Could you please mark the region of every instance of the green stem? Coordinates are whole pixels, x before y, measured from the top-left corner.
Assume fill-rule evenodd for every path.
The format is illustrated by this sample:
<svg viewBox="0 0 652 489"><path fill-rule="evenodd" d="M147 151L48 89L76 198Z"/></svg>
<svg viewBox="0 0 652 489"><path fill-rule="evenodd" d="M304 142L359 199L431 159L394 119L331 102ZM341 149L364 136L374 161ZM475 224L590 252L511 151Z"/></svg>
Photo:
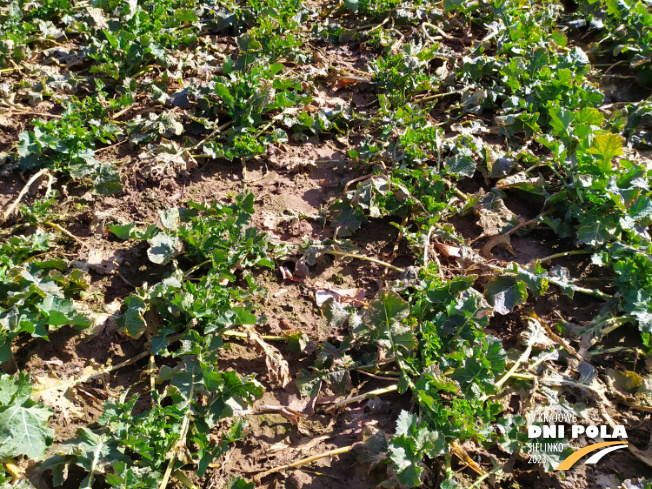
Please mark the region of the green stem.
<svg viewBox="0 0 652 489"><path fill-rule="evenodd" d="M572 251L562 252L545 257L541 259L538 260L542 263L543 263L559 258L576 255L588 254L592 253L590 251L582 250L574 250Z"/></svg>
<svg viewBox="0 0 652 489"><path fill-rule="evenodd" d="M261 134L273 125L273 121L270 121L262 127L254 136L254 138L258 138Z"/></svg>
<svg viewBox="0 0 652 489"><path fill-rule="evenodd" d="M208 259L194 266L190 269L184 274L184 279L186 279L190 276L196 271L202 267L207 264L212 263L212 259Z"/></svg>
<svg viewBox="0 0 652 489"><path fill-rule="evenodd" d="M615 324L604 331L610 332L614 330L618 327L629 322L635 322L636 318L633 316L622 316L620 317L614 317L606 319L594 324L593 328L597 327L612 323Z"/></svg>
<svg viewBox="0 0 652 489"><path fill-rule="evenodd" d="M191 416L194 414L191 402L194 397L195 384L194 373L191 373L192 377L190 383L190 390L188 396L187 395L188 402L181 425L179 433L179 438L171 448L171 457L163 477L159 486L159 489L166 489L169 479L174 468L174 465L181 447L186 443L186 439L189 429Z"/></svg>
<svg viewBox="0 0 652 489"><path fill-rule="evenodd" d="M457 90L436 94L419 99L418 102L421 102L434 100L445 97L450 95L454 95L461 94L469 90L466 87L465 89Z"/></svg>
<svg viewBox="0 0 652 489"><path fill-rule="evenodd" d="M483 481L491 475L501 472L502 472L503 468L503 466L498 466L487 472L478 478L468 489L475 489L480 486Z"/></svg>
<svg viewBox="0 0 652 489"><path fill-rule="evenodd" d="M629 316L624 316L617 318L610 318L606 320L597 323L586 330L585 335L589 332L595 332L595 334L591 341L591 347L603 338L603 337L612 332L622 325L631 322L635 322L636 318ZM607 324L611 324L610 326L606 326Z"/></svg>
<svg viewBox="0 0 652 489"><path fill-rule="evenodd" d="M582 287L576 286L575 285L574 290L577 292L583 293L597 297L607 300L613 298L613 295L601 292L601 291L594 289L590 289Z"/></svg>
<svg viewBox="0 0 652 489"><path fill-rule="evenodd" d="M562 183L562 184L566 185L567 183L565 178L563 178L561 174L555 169L554 165L551 164L547 166L553 171L553 172L560 180Z"/></svg>
<svg viewBox="0 0 652 489"><path fill-rule="evenodd" d="M423 268L426 269L427 267L429 252L429 248L432 232L434 230L434 226L430 226L429 230L427 234L426 240L424 248L423 264Z"/></svg>
<svg viewBox="0 0 652 489"><path fill-rule="evenodd" d="M588 354L593 356L598 355L617 353L627 351L631 351L636 353L639 355L646 356L646 353L642 350L638 348L634 347L615 347L611 348L602 350L596 350L588 351Z"/></svg>
<svg viewBox="0 0 652 489"><path fill-rule="evenodd" d="M511 378L519 380L527 380L532 381L536 379L536 376L531 374L513 373L512 372L511 377Z"/></svg>
<svg viewBox="0 0 652 489"><path fill-rule="evenodd" d="M132 78L135 79L136 79L146 73L154 70L154 67L150 65L151 66L147 66L135 74L134 74Z"/></svg>
<svg viewBox="0 0 652 489"><path fill-rule="evenodd" d="M191 151L195 150L212 139L218 135L233 124L233 121L230 121L220 126L215 130L203 139L193 146L187 149Z"/></svg>
<svg viewBox="0 0 652 489"><path fill-rule="evenodd" d="M193 484L191 480L180 470L176 470L172 475L173 477L183 484L186 488L191 489L199 489L199 487Z"/></svg>
<svg viewBox="0 0 652 489"><path fill-rule="evenodd" d="M511 370L507 371L503 377L495 383L495 393L498 393L507 380L514 375L519 366L528 359L532 351L532 345L529 345L527 348L510 369ZM480 399L483 401L487 399L490 395L485 395Z"/></svg>
<svg viewBox="0 0 652 489"><path fill-rule="evenodd" d="M181 446L180 443L184 441L186 437L189 427L191 409L188 407L184 416L181 426L180 433L180 437L178 441L172 449L172 456L169 462L165 472L162 480L159 486L159 489L165 489L167 485L176 461L179 448ZM191 395L192 393L192 387L191 389Z"/></svg>
<svg viewBox="0 0 652 489"><path fill-rule="evenodd" d="M457 186L451 182L445 179L442 179L442 182L446 185L452 190L454 194L461 198L464 202L465 204L469 202L470 201L470 197L466 194L457 188ZM438 162L438 171L440 171L439 164L439 159ZM445 124L447 123L443 123L441 124Z"/></svg>
<svg viewBox="0 0 652 489"><path fill-rule="evenodd" d="M80 239L74 235L58 224L47 221L44 221L42 224L46 226L51 227L57 229L80 244L80 245L87 249L90 247Z"/></svg>

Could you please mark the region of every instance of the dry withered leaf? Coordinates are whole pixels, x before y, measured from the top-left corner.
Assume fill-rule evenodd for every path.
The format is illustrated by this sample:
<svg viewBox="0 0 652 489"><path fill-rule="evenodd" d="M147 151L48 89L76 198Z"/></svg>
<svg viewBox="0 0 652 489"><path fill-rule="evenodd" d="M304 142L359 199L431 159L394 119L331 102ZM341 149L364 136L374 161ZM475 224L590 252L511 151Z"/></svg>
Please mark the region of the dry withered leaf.
<svg viewBox="0 0 652 489"><path fill-rule="evenodd" d="M250 327L247 328L250 337L261 351L262 350L266 358L265 360L269 376L271 383L284 388L288 385L291 379L289 371L289 367L288 363L277 348L265 342L259 334Z"/></svg>
<svg viewBox="0 0 652 489"><path fill-rule="evenodd" d="M495 236L491 237L483 247L480 252L481 256L488 259L491 258L491 252L495 246L500 246L506 249L511 255L515 256L517 255L511 244L510 236L506 234L502 234Z"/></svg>
<svg viewBox="0 0 652 489"><path fill-rule="evenodd" d="M511 225L515 224L516 218L515 214L507 208L500 194L497 192L489 192L481 196L477 203L472 206L479 216L478 225L482 227L483 231L479 237L490 236L494 236L502 233Z"/></svg>
<svg viewBox="0 0 652 489"><path fill-rule="evenodd" d="M457 247L435 241L434 246L441 254L447 258L455 257L456 258L461 256L461 251L459 247Z"/></svg>
<svg viewBox="0 0 652 489"><path fill-rule="evenodd" d="M619 391L623 395L630 395L638 390L643 383L643 379L636 372L630 371L622 371L611 368L608 368L606 374L611 387Z"/></svg>
<svg viewBox="0 0 652 489"><path fill-rule="evenodd" d="M370 83L372 80L360 77L340 77L334 82L333 87L335 91L362 83Z"/></svg>
<svg viewBox="0 0 652 489"><path fill-rule="evenodd" d="M340 90L340 89L355 85L359 83L359 81L355 79L343 77L344 78L341 78L337 79L333 85L334 90Z"/></svg>
<svg viewBox="0 0 652 489"><path fill-rule="evenodd" d="M84 419L85 415L83 408L78 407L74 402L76 395L73 389L55 389L64 382L53 374L48 375L43 375L34 377L34 400L41 402L46 406L51 408L61 413L63 419L66 424Z"/></svg>
<svg viewBox="0 0 652 489"><path fill-rule="evenodd" d="M335 302L344 303L350 303L355 307L359 307L365 304L364 300L366 293L364 289L354 288L348 289L319 289L315 291L315 299L318 307L322 307L327 300L332 298Z"/></svg>
<svg viewBox="0 0 652 489"><path fill-rule="evenodd" d="M108 29L109 27L107 19L104 12L101 8L85 7L88 13L92 20L92 24L95 29L100 30Z"/></svg>

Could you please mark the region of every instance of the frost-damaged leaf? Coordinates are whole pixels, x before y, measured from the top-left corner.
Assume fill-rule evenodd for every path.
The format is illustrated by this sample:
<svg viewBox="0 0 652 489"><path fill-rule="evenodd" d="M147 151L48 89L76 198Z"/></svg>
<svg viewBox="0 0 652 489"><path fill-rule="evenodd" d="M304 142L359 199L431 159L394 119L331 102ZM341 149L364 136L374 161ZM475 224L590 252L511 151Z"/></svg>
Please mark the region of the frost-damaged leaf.
<svg viewBox="0 0 652 489"><path fill-rule="evenodd" d="M618 227L608 219L585 219L577 232L577 244L587 244L591 246L598 246L607 242L613 237Z"/></svg>
<svg viewBox="0 0 652 489"><path fill-rule="evenodd" d="M302 261L303 259L308 266L314 266L325 255L329 253L327 252L334 249L336 250L349 253L357 253L359 250L352 244L350 240L339 240L336 242L332 240L327 240L321 241L304 239L303 243L300 245L303 252Z"/></svg>
<svg viewBox="0 0 652 489"><path fill-rule="evenodd" d="M515 215L505 206L503 199L503 193L494 188L492 191L485 194L472 206L478 212L479 216L478 224L483 228L483 232L481 236L493 236L504 232L515 224L517 220Z"/></svg>
<svg viewBox="0 0 652 489"><path fill-rule="evenodd" d="M159 218L162 226L166 229L170 231L177 231L180 221L180 213L178 208L168 209L159 211Z"/></svg>
<svg viewBox="0 0 652 489"><path fill-rule="evenodd" d="M515 277L509 276L501 276L490 280L485 287L485 293L488 300L496 312L502 315L509 314L517 305L525 303L528 297L526 284Z"/></svg>
<svg viewBox="0 0 652 489"><path fill-rule="evenodd" d="M131 295L124 301L127 308L124 314L115 319L120 332L136 339L138 339L144 332L146 328L146 324L143 315L147 307L143 296L137 295Z"/></svg>
<svg viewBox="0 0 652 489"><path fill-rule="evenodd" d="M338 229L338 237L344 237L351 236L353 232L357 230L366 220L361 209L357 206L353 206L347 202L343 201L339 201L331 207L333 210L340 211L336 219L331 225Z"/></svg>
<svg viewBox="0 0 652 489"><path fill-rule="evenodd" d="M93 181L95 185L94 191L98 194L105 195L116 193L121 191L123 187L120 182L120 176L117 170L113 164L106 162L100 162L97 168L96 173L93 177Z"/></svg>
<svg viewBox="0 0 652 489"><path fill-rule="evenodd" d="M166 176L174 178L180 175L185 174L198 166L197 162L193 156L187 151L181 148L178 143L163 138L158 146L152 151L146 150L139 154L139 158L143 163L142 173L148 177L155 180L159 180Z"/></svg>
<svg viewBox="0 0 652 489"><path fill-rule="evenodd" d="M537 195L544 195L545 180L541 176L537 177L532 177L524 172L519 172L497 181L494 187L500 190L509 189L516 189Z"/></svg>
<svg viewBox="0 0 652 489"><path fill-rule="evenodd" d="M559 265L556 265L549 270L548 275L548 281L559 287L562 291L564 293L573 299L574 293L578 288L573 280L568 269Z"/></svg>
<svg viewBox="0 0 652 489"><path fill-rule="evenodd" d="M315 300L318 307L322 307L326 301L330 299L338 303L349 303L356 307L363 306L366 293L364 289L353 288L351 289L319 289L315 291Z"/></svg>
<svg viewBox="0 0 652 489"><path fill-rule="evenodd" d="M109 29L109 26L103 10L100 8L96 8L87 6L86 9L88 13L91 18L91 22L90 23L95 29L100 30Z"/></svg>
<svg viewBox="0 0 652 489"><path fill-rule="evenodd" d="M409 304L405 301L395 292L391 290L382 290L364 313L363 321L370 330L368 334L371 340L384 350L390 351L398 358L412 350L416 347L417 341L410 327L401 323L409 315Z"/></svg>
<svg viewBox="0 0 652 489"><path fill-rule="evenodd" d="M185 129L179 119L179 115L173 111L167 111L159 115L152 113L148 114L148 119L142 119L141 115L126 124L130 127L130 141L135 144L138 144L151 141L160 137L167 138L181 135Z"/></svg>
<svg viewBox="0 0 652 489"><path fill-rule="evenodd" d="M16 379L7 374L0 376L0 458L9 458L24 455L31 459L41 460L47 448L51 444L54 437L54 430L47 428L48 419L53 415L52 411L37 404L30 399L31 387L28 374L22 374Z"/></svg>
<svg viewBox="0 0 652 489"><path fill-rule="evenodd" d="M182 243L177 236L172 236L161 233L147 240L150 245L150 247L147 252L148 257L153 263L161 265L165 264L172 258L180 254L183 246Z"/></svg>
<svg viewBox="0 0 652 489"><path fill-rule="evenodd" d="M448 172L459 177L471 177L475 173L476 167L476 162L470 156L466 156L461 154L457 154L445 160L445 165Z"/></svg>
<svg viewBox="0 0 652 489"><path fill-rule="evenodd" d="M100 274L113 274L124 259L122 255L116 252L116 250L102 250L97 248L90 251L86 261L89 267L94 271Z"/></svg>
<svg viewBox="0 0 652 489"><path fill-rule="evenodd" d="M305 369L301 369L297 375L296 384L297 388L299 392L302 397L313 397L318 395L321 388L322 383L322 379L320 376L312 374Z"/></svg>
<svg viewBox="0 0 652 489"><path fill-rule="evenodd" d="M353 450L353 453L359 463L374 468L384 464L388 457L388 436L384 431L379 430L374 434L366 439L364 443L356 445Z"/></svg>
<svg viewBox="0 0 652 489"><path fill-rule="evenodd" d="M637 392L643 383L643 378L633 371L622 371L610 368L611 369L607 369L607 378L616 389L623 395L629 395Z"/></svg>
<svg viewBox="0 0 652 489"><path fill-rule="evenodd" d="M34 400L41 402L47 407L53 409L57 409L66 423L83 420L86 416L83 408L76 405L73 401L77 400L73 389L59 388L63 381L53 373L46 375L36 376L34 386L36 391L34 395Z"/></svg>
<svg viewBox="0 0 652 489"><path fill-rule="evenodd" d="M324 315L327 320L329 328L336 330L345 323L351 316L351 311L345 306L334 300L328 300L324 303L323 310Z"/></svg>
<svg viewBox="0 0 652 489"><path fill-rule="evenodd" d="M347 366L341 366L341 361L329 370L317 370L312 372L302 369L298 372L296 384L301 396L313 397L318 395L323 382L327 383L336 391L342 393L346 392L352 385L351 381L350 368Z"/></svg>
<svg viewBox="0 0 652 489"><path fill-rule="evenodd" d="M515 160L508 158L502 157L495 160L496 161L488 160L487 163L487 168L489 172L489 176L492 178L498 178L505 177L510 174L512 170L516 164Z"/></svg>

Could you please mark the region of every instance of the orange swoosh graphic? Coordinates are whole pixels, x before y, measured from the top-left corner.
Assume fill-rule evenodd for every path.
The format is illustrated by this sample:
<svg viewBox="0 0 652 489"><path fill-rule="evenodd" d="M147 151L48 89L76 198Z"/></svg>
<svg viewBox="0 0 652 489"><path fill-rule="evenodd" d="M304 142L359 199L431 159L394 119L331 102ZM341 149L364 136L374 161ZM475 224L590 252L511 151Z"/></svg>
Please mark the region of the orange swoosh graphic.
<svg viewBox="0 0 652 489"><path fill-rule="evenodd" d="M566 458L559 466L555 468L555 471L563 470L567 470L571 468L577 461L585 455L601 448L613 445L622 444L627 444L627 442L617 441L612 442L605 442L589 445L575 452Z"/></svg>

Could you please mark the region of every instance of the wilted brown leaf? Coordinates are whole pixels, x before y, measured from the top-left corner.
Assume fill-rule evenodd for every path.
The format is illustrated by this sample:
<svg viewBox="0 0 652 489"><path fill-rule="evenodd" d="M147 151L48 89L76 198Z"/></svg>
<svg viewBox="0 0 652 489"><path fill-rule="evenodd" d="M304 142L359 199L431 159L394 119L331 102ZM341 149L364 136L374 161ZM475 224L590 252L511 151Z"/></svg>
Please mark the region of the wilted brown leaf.
<svg viewBox="0 0 652 489"><path fill-rule="evenodd" d="M454 257L461 257L461 251L459 247L457 247L435 241L434 246L441 254L447 258Z"/></svg>
<svg viewBox="0 0 652 489"><path fill-rule="evenodd" d="M321 307L327 300L332 298L335 302L344 303L349 303L358 308L366 303L364 301L366 293L364 289L352 288L350 289L319 289L315 291L315 299L318 307Z"/></svg>
<svg viewBox="0 0 652 489"><path fill-rule="evenodd" d="M85 415L83 408L78 407L74 402L76 396L73 389L56 389L63 381L52 374L33 377L35 393L34 400L42 402L46 406L52 408L56 412L60 412L65 424L84 419Z"/></svg>
<svg viewBox="0 0 652 489"><path fill-rule="evenodd" d="M250 327L247 328L250 337L261 351L265 354L266 358L265 360L269 376L271 383L284 388L288 385L291 379L290 376L288 363L277 348L265 342L259 334Z"/></svg>

